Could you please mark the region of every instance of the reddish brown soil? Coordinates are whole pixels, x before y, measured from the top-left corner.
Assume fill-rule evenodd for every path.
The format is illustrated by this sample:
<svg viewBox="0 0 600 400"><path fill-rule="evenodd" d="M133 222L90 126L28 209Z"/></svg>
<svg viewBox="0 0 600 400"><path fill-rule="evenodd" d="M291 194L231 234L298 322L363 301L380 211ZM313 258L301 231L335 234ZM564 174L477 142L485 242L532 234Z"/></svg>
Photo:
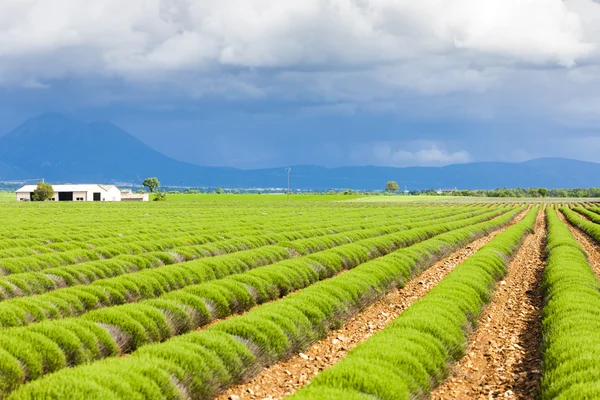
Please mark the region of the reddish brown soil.
<svg viewBox="0 0 600 400"><path fill-rule="evenodd" d="M217 398L221 400L262 399L278 399L291 394L310 382L313 376L336 363L358 344L384 328L414 302L422 297L454 268L505 229L505 228L478 239L447 257L440 260L405 285L402 289L394 290L347 321L343 327L330 333L326 338L316 343L303 353L299 354L284 362L265 368L263 372L245 384L234 386ZM522 219L526 213L524 211L512 221L511 225Z"/></svg>
<svg viewBox="0 0 600 400"><path fill-rule="evenodd" d="M590 265L598 277L600 278L600 245L593 239L579 229L571 225L566 219L562 213L558 212L558 214L562 221L568 226L571 231L573 235L588 254L588 261Z"/></svg>
<svg viewBox="0 0 600 400"><path fill-rule="evenodd" d="M546 226L543 212L539 212L536 222L535 234L527 237L522 246L508 266L508 275L498 286L491 303L480 316L478 328L471 334L467 355L455 365L452 375L433 391L431 398L436 400L457 399L491 399L495 398L526 399L534 398L537 391L541 367L541 357L539 350L541 335L541 318L542 298L540 285L544 264Z"/></svg>

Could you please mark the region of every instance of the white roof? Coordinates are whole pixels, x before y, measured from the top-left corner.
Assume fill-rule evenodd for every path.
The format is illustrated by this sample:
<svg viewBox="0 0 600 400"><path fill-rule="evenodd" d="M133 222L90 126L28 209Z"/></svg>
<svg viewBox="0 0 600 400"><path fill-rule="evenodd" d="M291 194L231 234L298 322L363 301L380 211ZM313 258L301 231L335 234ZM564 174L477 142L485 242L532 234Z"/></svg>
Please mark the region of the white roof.
<svg viewBox="0 0 600 400"><path fill-rule="evenodd" d="M114 185L85 184L66 184L64 185L52 185L55 192L92 192L96 191L105 192L115 187ZM34 191L37 187L37 185L26 185L16 191L16 193L29 193Z"/></svg>

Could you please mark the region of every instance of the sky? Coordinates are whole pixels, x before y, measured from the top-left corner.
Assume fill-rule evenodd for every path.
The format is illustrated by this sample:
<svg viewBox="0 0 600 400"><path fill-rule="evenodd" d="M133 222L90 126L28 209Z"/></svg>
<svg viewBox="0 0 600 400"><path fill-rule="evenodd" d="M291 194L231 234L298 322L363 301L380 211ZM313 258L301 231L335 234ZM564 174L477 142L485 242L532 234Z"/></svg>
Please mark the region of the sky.
<svg viewBox="0 0 600 400"><path fill-rule="evenodd" d="M433 166L480 161L521 161L541 157L565 157L600 162L600 2L593 0L74 0L0 0L0 135L25 120L51 110L84 120L110 120L156 149L172 157L197 164L255 168L302 164L341 165Z"/></svg>

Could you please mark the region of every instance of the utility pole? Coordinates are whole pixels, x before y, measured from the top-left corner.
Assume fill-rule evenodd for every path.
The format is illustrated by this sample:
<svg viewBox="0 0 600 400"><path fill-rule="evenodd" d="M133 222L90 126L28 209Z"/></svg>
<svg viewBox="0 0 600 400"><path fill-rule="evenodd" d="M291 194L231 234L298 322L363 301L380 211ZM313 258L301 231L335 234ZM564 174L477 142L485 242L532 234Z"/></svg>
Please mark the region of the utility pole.
<svg viewBox="0 0 600 400"><path fill-rule="evenodd" d="M289 167L287 167L286 170L288 178L288 183L287 198L288 203L290 200L290 178L291 168Z"/></svg>

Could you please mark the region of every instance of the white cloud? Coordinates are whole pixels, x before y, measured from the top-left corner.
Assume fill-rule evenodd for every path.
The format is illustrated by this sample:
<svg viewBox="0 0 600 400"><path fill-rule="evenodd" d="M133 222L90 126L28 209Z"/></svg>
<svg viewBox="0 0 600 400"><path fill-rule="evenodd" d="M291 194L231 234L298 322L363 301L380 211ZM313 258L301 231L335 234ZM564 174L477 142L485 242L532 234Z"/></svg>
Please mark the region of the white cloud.
<svg viewBox="0 0 600 400"><path fill-rule="evenodd" d="M600 6L591 0L389 0L129 0L125 2L118 0L2 0L0 7L0 57L4 76L16 79L54 77L69 74L114 74L129 78L147 74L153 78L164 72L193 69L201 72L227 66L262 68L292 68L304 66L324 66L335 69L350 65L395 65L414 70L424 66L419 79L425 87L434 76L427 76L428 66L440 58L448 66L446 58L466 60L483 66L525 63L541 66L552 65L572 66L595 53L599 37L598 28ZM39 63L22 70L22 63ZM467 75L471 72L460 71L453 74Z"/></svg>
<svg viewBox="0 0 600 400"><path fill-rule="evenodd" d="M438 166L470 162L472 160L470 154L466 150L450 151L445 150L440 143L424 141L415 141L411 143L400 143L380 142L370 143L355 148L351 155L352 159L356 162L367 160L374 165L399 167L419 165L420 166Z"/></svg>

